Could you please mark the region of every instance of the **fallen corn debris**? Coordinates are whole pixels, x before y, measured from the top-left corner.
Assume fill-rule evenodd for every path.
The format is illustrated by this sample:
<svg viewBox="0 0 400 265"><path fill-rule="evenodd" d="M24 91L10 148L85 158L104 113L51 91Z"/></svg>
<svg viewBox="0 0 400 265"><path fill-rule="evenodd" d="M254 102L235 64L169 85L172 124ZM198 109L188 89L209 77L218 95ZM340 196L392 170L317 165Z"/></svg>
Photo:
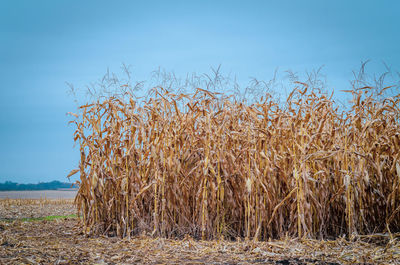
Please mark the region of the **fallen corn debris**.
<svg viewBox="0 0 400 265"><path fill-rule="evenodd" d="M166 264L332 264L400 264L400 243L398 239L393 241L383 238L378 243L368 239L357 239L351 242L341 238L332 241L318 240L305 240L285 238L279 241L259 242L248 240L233 241L219 240L202 241L194 239L188 236L180 240L174 239L156 238L146 235L141 235L125 239L104 236L88 237L81 232L82 228L75 219L48 221L26 222L17 221L10 223L0 222L0 264L7 264Z"/></svg>

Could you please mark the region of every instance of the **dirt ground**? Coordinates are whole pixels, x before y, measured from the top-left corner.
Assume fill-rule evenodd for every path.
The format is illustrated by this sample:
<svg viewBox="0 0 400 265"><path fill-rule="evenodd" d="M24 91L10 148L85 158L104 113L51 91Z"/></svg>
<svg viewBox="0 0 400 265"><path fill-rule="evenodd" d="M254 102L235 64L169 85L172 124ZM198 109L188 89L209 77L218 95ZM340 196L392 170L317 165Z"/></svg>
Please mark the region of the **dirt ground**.
<svg viewBox="0 0 400 265"><path fill-rule="evenodd" d="M391 239L386 235L377 235L366 237L361 237L351 242L344 239L338 239L334 241L303 240L287 238L279 241L264 242L244 241L197 241L188 236L182 240L155 238L145 235L138 236L128 239L121 239L113 237L89 237L83 234L78 218L61 218L50 221L44 220L33 220L23 221L22 218L37 217L44 217L50 215L68 215L75 212L71 200L41 202L33 200L0 200L0 256L0 264L358 264L400 264L400 239L395 237Z"/></svg>

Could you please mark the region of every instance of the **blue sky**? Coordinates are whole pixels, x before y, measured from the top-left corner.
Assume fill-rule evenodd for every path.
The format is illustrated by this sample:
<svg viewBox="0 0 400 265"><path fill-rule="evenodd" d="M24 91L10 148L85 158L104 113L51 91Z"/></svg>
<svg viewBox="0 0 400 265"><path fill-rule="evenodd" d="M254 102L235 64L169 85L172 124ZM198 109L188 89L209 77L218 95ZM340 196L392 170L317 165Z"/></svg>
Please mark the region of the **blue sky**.
<svg viewBox="0 0 400 265"><path fill-rule="evenodd" d="M78 148L73 148L73 127L67 125L69 118L65 113L76 110L72 98L68 96L66 81L77 87L82 87L102 77L107 70L118 72L122 63L130 64L135 80L146 80L152 71L160 67L182 76L190 72L209 73L211 67L222 65L223 72L235 74L243 83L251 77L267 80L271 79L276 68L303 73L324 66L323 71L326 75L329 87L337 90L348 89L353 70L358 70L361 61L371 60L366 69L374 74L385 70L381 61L398 71L400 67L399 1L267 1L60 1L2 0L0 4L0 141L0 183L9 180L23 183L55 180L64 180L69 171L78 165Z"/></svg>

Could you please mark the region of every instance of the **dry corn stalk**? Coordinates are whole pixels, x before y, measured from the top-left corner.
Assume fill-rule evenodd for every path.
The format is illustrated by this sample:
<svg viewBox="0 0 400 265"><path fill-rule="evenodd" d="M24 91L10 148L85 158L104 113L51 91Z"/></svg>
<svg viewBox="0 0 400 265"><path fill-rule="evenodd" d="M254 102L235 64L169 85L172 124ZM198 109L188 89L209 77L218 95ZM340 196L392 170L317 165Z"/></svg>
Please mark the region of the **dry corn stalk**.
<svg viewBox="0 0 400 265"><path fill-rule="evenodd" d="M270 98L250 105L200 89L193 94L174 95L161 88L154 89L152 99L141 103L130 99L126 101L112 97L81 107L81 116L74 121L77 128L73 138L80 144L80 188L75 202L82 213L86 233L113 233L122 236L146 232L162 236L181 236L188 233L197 238L242 237L265 239L285 235L317 237L335 236L354 233L368 233L387 229L400 231L400 114L399 107L400 95L380 101L366 94L367 89L353 90L354 100L351 110L340 112L331 99L305 87L299 87L291 93L285 106L281 107Z"/></svg>

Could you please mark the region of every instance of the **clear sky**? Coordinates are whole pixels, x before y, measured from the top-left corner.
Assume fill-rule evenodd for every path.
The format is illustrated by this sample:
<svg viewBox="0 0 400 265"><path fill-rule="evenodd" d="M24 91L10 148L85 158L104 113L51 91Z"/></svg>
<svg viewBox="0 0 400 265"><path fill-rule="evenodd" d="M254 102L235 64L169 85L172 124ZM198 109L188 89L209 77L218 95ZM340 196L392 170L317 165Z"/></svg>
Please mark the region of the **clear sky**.
<svg viewBox="0 0 400 265"><path fill-rule="evenodd" d="M69 171L77 167L79 156L77 147L73 148L73 127L67 125L69 118L66 113L75 110L72 98L67 95L67 82L82 87L102 77L107 70L118 72L122 63L131 64L134 76L139 80L147 79L151 71L161 67L181 75L193 72L204 73L221 64L223 72L234 73L241 81L253 77L268 80L272 78L275 69L290 70L301 73L324 65L323 71L331 87L339 90L348 88L353 71L358 69L361 61L371 60L367 67L372 72L384 71L382 61L396 70L400 70L400 1L322 1L296 0L234 1L84 1L1 0L0 5L0 176L0 183L9 180L23 183L56 180L64 180Z"/></svg>

